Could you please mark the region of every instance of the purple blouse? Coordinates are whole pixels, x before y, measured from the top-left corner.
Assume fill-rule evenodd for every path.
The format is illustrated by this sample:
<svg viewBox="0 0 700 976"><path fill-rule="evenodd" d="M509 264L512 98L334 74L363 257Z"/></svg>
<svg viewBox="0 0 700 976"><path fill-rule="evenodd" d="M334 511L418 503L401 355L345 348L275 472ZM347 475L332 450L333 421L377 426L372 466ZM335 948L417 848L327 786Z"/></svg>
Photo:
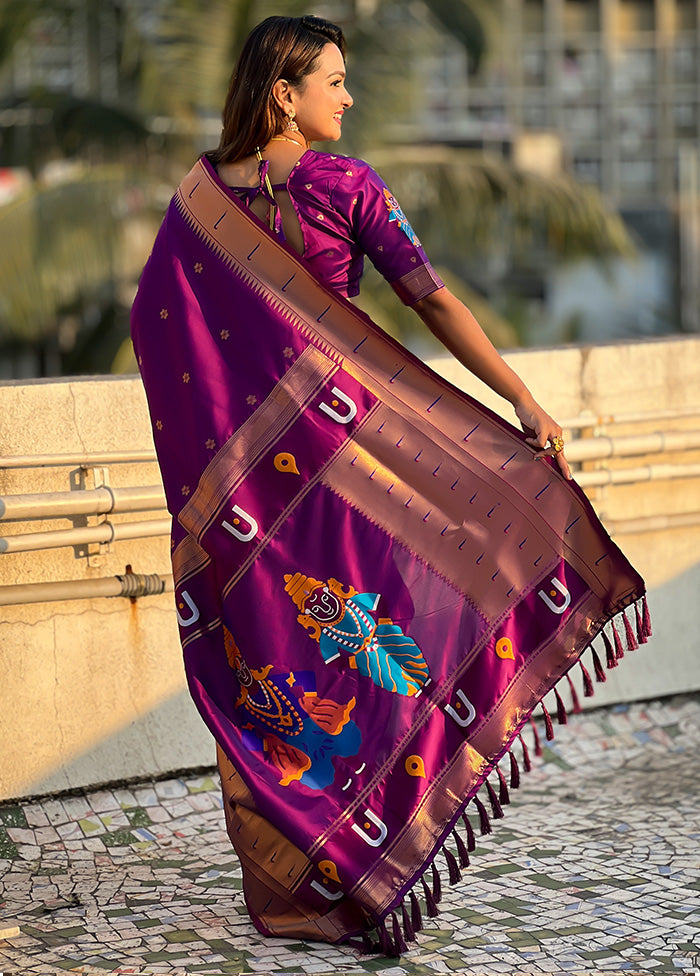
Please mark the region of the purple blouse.
<svg viewBox="0 0 700 976"><path fill-rule="evenodd" d="M417 237L395 198L375 171L364 161L346 156L307 150L294 166L285 184L274 185L273 190L287 190L299 220L304 243L303 257L320 280L348 299L359 293L365 253L405 304L411 305L442 287L443 283L432 267ZM261 185L257 187L231 187L247 206L259 195L268 196L263 184L268 165L266 160L260 165ZM279 219L274 231L284 240L284 234Z"/></svg>

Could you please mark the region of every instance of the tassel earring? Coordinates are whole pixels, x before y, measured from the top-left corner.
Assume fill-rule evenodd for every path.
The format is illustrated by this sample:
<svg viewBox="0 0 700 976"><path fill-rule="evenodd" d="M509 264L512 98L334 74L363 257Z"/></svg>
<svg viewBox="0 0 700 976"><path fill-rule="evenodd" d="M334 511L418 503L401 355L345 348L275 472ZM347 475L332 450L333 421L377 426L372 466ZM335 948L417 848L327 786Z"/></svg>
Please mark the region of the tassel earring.
<svg viewBox="0 0 700 976"><path fill-rule="evenodd" d="M298 126L295 120L296 114L293 109L288 112L286 130L296 132L300 131Z"/></svg>

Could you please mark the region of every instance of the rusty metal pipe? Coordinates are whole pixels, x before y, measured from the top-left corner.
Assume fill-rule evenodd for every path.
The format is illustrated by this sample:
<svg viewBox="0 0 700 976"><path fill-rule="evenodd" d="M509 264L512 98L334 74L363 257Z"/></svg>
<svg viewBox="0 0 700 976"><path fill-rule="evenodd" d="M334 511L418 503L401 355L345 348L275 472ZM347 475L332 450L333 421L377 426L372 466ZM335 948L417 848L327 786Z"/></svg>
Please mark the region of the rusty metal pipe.
<svg viewBox="0 0 700 976"><path fill-rule="evenodd" d="M60 518L78 515L95 515L116 512L133 512L166 509L165 495L161 485L128 488L113 488L109 486L102 486L94 489L4 496L0 498L0 520L7 521Z"/></svg>
<svg viewBox="0 0 700 976"><path fill-rule="evenodd" d="M173 591L173 575L147 574L124 574L126 575L84 580L72 580L0 586L0 606L6 606L83 599L110 597L122 597L135 598Z"/></svg>

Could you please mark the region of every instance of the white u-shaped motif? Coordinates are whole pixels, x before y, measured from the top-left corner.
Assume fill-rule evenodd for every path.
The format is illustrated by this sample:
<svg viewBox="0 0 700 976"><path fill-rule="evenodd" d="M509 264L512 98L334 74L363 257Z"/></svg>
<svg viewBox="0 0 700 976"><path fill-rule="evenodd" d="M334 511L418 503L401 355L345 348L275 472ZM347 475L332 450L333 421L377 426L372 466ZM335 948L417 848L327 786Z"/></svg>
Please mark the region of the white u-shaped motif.
<svg viewBox="0 0 700 976"><path fill-rule="evenodd" d="M567 588L555 576L551 580L552 586L557 590L564 599L564 601L561 605L554 603L551 597L543 590L538 591L538 594L543 600L549 609L556 614L562 615L571 604L571 595Z"/></svg>
<svg viewBox="0 0 700 976"><path fill-rule="evenodd" d="M379 836L375 838L370 837L365 831L356 824L352 824L352 829L370 846L375 848L381 846L387 838L388 830L385 824L369 809L365 809L364 814L368 820L376 826L379 831Z"/></svg>
<svg viewBox="0 0 700 976"><path fill-rule="evenodd" d="M319 409L325 413L335 421L344 425L349 423L356 417L358 407L352 399L338 388L334 386L332 390L332 394L340 399L348 408L349 412L345 415L340 414L332 407L324 403L319 403Z"/></svg>
<svg viewBox="0 0 700 976"><path fill-rule="evenodd" d="M223 528L230 532L234 537L243 542L250 542L257 534L259 527L255 519L235 504L232 508L232 512L236 515L247 521L250 527L248 531L242 531L233 524L225 520L221 523Z"/></svg>
<svg viewBox="0 0 700 976"><path fill-rule="evenodd" d="M190 610L191 614L189 618L185 619L180 613L178 608L176 608L176 613L178 622L181 627L187 627L192 625L198 621L200 617L200 611L186 590L181 591L181 598Z"/></svg>
<svg viewBox="0 0 700 976"><path fill-rule="evenodd" d="M467 708L467 716L462 716L450 705L445 706L445 711L460 727L465 728L473 722L476 716L476 710L472 704L461 689L456 691L456 695Z"/></svg>
<svg viewBox="0 0 700 976"><path fill-rule="evenodd" d="M343 890L333 893L329 891L316 881L312 881L310 887L325 897L328 901L336 901L343 898Z"/></svg>

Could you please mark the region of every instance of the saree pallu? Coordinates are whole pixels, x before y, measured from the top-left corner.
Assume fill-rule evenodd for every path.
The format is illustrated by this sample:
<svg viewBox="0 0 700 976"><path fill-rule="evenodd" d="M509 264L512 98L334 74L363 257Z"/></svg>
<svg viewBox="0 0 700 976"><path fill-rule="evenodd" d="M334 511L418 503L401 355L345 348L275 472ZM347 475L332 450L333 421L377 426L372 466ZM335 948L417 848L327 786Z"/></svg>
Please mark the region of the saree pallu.
<svg viewBox="0 0 700 976"><path fill-rule="evenodd" d="M578 485L564 480L550 459L536 460L522 433L432 372L347 301L324 288L298 256L272 236L199 161L175 194L143 274L133 313L132 337L147 393L157 451L173 521L172 556L178 619L190 692L217 742L228 831L243 868L244 894L252 920L261 932L337 943L361 937L389 955L401 951L439 901L441 882L435 856L455 882L474 847L474 827L485 833L509 796L504 764L515 787L520 770L513 750L521 731L544 696L555 688L558 719L567 719L559 679L576 695L569 672L590 647L597 678L605 678L595 639L610 666L650 633L643 582L607 535ZM584 693L592 693L589 671L581 665ZM547 736L553 723L542 705Z"/></svg>

